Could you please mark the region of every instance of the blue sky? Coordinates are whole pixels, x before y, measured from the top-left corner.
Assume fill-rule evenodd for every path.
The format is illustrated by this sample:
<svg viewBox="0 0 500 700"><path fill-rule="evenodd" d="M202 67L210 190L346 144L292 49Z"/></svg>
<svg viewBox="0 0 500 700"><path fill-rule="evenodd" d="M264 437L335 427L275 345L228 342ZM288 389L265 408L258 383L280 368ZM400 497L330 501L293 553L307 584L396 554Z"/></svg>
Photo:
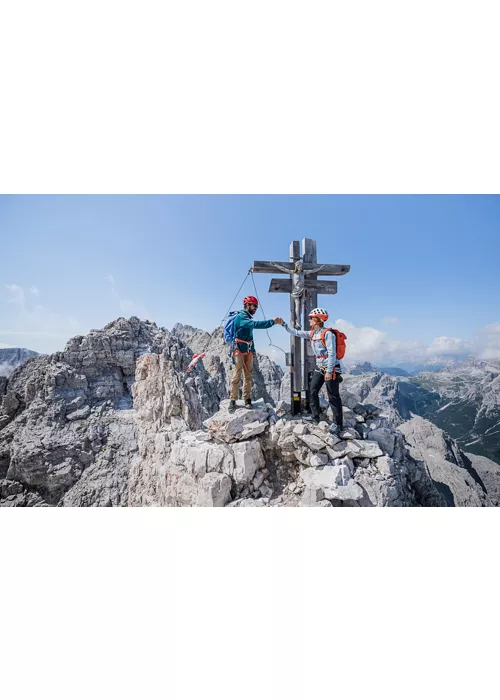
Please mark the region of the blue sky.
<svg viewBox="0 0 500 700"><path fill-rule="evenodd" d="M0 196L0 344L26 347L46 353L61 349L70 336L100 327L119 316L141 315L169 328L177 321L212 330L221 320L253 260L287 260L290 241L308 236L317 240L319 262L351 264L351 273L338 279L339 294L318 299L347 332L351 359L379 360L452 354L474 354L494 358L500 335L500 196L403 196L399 195L305 196L105 196L60 196ZM285 296L267 293L271 275L255 275L266 316L287 315L288 302ZM271 330L273 341L286 348L288 335L279 327ZM263 332L257 346L265 350L268 339ZM252 292L250 278L243 292Z"/></svg>

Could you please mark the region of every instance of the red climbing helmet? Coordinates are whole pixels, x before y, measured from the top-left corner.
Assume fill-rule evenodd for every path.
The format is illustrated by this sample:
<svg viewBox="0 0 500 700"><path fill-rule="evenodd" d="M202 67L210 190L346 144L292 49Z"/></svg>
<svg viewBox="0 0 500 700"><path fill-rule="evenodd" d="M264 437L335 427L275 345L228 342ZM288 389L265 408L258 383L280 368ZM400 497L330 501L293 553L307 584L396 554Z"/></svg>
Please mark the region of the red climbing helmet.
<svg viewBox="0 0 500 700"><path fill-rule="evenodd" d="M252 296L246 296L243 301L243 305L245 306L251 304L258 306L260 304L259 303L256 297Z"/></svg>

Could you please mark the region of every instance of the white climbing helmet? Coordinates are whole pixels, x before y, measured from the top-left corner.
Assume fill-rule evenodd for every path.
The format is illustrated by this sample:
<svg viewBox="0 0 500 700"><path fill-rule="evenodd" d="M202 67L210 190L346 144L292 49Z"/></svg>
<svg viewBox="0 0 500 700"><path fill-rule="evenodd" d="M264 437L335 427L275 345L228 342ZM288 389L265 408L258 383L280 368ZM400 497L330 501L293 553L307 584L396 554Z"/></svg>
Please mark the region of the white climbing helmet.
<svg viewBox="0 0 500 700"><path fill-rule="evenodd" d="M325 322L327 321L329 316L327 310L323 308L319 307L318 307L314 309L309 313L309 318L316 317L320 318L321 320Z"/></svg>

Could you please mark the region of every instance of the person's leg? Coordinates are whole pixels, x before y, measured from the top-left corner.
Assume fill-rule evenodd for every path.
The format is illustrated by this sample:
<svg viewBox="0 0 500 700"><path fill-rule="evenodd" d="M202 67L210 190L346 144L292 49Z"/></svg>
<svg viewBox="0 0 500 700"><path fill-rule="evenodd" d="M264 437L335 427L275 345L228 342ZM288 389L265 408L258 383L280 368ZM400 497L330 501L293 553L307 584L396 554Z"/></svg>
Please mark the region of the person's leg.
<svg viewBox="0 0 500 700"><path fill-rule="evenodd" d="M332 409L333 419L339 429L343 430L343 415L342 402L339 390L339 380L337 375L335 379L330 380L326 382L327 391L330 405Z"/></svg>
<svg viewBox="0 0 500 700"><path fill-rule="evenodd" d="M253 376L253 355L254 354L250 353L245 357L245 361L243 367L244 376L243 393L243 397L245 401L250 401L251 399Z"/></svg>
<svg viewBox="0 0 500 700"><path fill-rule="evenodd" d="M310 389L310 403L311 413L314 418L319 418L320 414L319 393L324 383L324 377L322 373L316 370L315 369L312 376L309 389Z"/></svg>
<svg viewBox="0 0 500 700"><path fill-rule="evenodd" d="M230 399L236 401L238 398L239 388L241 376L243 369L243 356L239 354L236 354L234 360L235 358L235 363L233 366L233 375L231 381Z"/></svg>

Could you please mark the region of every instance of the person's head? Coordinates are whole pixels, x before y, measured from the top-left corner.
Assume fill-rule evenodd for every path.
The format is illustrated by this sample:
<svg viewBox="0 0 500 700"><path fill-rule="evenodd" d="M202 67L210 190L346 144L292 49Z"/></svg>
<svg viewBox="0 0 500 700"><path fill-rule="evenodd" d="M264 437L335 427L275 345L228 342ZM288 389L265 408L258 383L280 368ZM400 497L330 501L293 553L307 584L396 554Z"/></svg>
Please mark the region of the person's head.
<svg viewBox="0 0 500 700"><path fill-rule="evenodd" d="M258 308L258 301L256 297L252 296L246 296L243 301L244 309L253 316L256 312Z"/></svg>
<svg viewBox="0 0 500 700"><path fill-rule="evenodd" d="M314 309L309 313L310 324L313 330L319 330L323 327L329 316L325 308L318 307Z"/></svg>

